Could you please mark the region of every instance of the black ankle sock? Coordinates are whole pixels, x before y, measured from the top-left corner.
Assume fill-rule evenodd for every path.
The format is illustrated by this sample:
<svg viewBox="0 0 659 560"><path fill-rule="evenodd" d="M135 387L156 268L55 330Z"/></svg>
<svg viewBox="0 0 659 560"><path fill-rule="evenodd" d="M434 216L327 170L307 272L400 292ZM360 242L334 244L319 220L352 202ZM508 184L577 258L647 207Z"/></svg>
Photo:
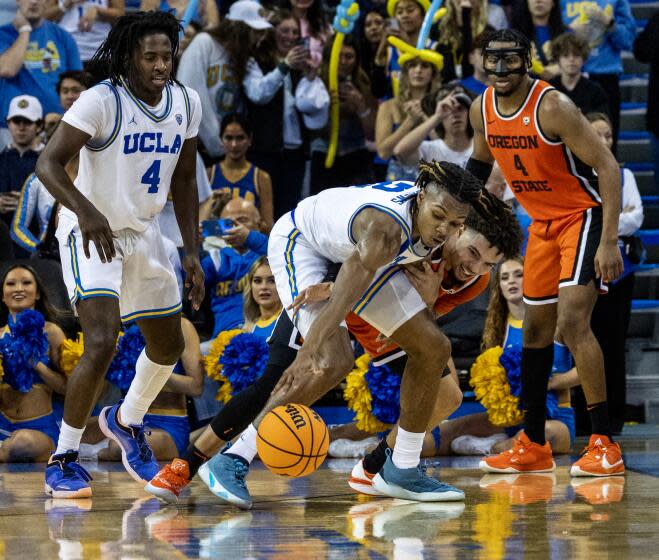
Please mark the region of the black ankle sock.
<svg viewBox="0 0 659 560"><path fill-rule="evenodd" d="M386 458L385 451L389 448L387 444L386 438L381 440L376 448L364 457L363 461L364 469L370 474L377 474L384 465Z"/></svg>
<svg viewBox="0 0 659 560"><path fill-rule="evenodd" d="M199 469L203 463L209 460L209 457L202 453L192 442L188 447L183 458L188 462L190 473L190 479L192 479Z"/></svg>
<svg viewBox="0 0 659 560"><path fill-rule="evenodd" d="M612 442L608 406L606 401L589 405L587 408L590 416L592 429L592 434L604 435L608 437Z"/></svg>
<svg viewBox="0 0 659 560"><path fill-rule="evenodd" d="M524 430L527 436L531 441L540 445L545 445L545 434L547 387L553 364L553 344L542 348L531 348L523 347L522 352L521 378L522 386L522 404L525 412L524 421Z"/></svg>

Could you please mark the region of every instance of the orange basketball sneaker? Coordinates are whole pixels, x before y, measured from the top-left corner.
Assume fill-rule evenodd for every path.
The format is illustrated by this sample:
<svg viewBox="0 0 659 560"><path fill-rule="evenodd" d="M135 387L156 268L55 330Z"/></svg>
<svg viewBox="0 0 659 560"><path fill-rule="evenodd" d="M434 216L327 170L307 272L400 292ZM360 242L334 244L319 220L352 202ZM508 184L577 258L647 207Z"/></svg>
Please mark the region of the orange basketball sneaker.
<svg viewBox="0 0 659 560"><path fill-rule="evenodd" d="M588 445L585 447L581 458L573 464L570 470L570 474L574 477L583 476L602 476L623 475L625 471L624 463L620 447L617 443L611 441L607 436L603 435L593 434L590 438Z"/></svg>
<svg viewBox="0 0 659 560"><path fill-rule="evenodd" d="M494 456L486 457L480 461L479 466L484 472L497 473L544 472L552 472L555 468L550 444L547 442L542 446L530 441L523 430L511 449Z"/></svg>
<svg viewBox="0 0 659 560"><path fill-rule="evenodd" d="M162 500L168 503L176 503L181 490L187 486L190 482L190 472L188 462L181 459L175 458L172 462L165 465L145 487L145 490Z"/></svg>

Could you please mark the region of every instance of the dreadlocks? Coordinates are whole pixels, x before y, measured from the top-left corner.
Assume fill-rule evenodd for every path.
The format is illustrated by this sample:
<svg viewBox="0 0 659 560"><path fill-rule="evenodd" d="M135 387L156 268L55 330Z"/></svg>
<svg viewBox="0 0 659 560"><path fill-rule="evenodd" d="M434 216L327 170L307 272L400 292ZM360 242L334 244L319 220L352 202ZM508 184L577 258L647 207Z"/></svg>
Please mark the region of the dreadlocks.
<svg viewBox="0 0 659 560"><path fill-rule="evenodd" d="M472 203L472 208L465 222L465 226L472 229L485 237L492 247L497 247L505 259L515 258L519 253L522 235L518 222L510 207L483 188L479 199Z"/></svg>
<svg viewBox="0 0 659 560"><path fill-rule="evenodd" d="M107 37L88 64L88 70L94 78L94 83L108 78L113 85L119 85L121 76L126 76L129 68L132 63L132 55L143 37L154 34L164 34L169 38L172 48L172 59L174 59L178 50L180 25L178 20L171 13L150 11L130 13L119 18L113 26ZM175 81L172 74L170 78L170 83Z"/></svg>
<svg viewBox="0 0 659 560"><path fill-rule="evenodd" d="M423 191L435 185L444 190L459 201L463 203L470 204L479 199L482 189L482 184L473 175L457 165L445 161L439 162L434 160L430 162L421 160L419 164L419 174L416 181L416 185Z"/></svg>

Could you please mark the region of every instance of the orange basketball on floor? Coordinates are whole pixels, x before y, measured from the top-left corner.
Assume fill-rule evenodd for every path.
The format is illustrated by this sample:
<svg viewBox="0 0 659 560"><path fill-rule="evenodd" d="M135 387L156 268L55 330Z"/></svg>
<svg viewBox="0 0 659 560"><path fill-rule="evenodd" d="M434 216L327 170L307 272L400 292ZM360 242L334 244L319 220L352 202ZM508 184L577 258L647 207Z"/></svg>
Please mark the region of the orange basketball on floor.
<svg viewBox="0 0 659 560"><path fill-rule="evenodd" d="M288 404L274 409L264 417L258 428L257 449L260 458L270 471L276 474L293 477L301 477L312 473L321 465L327 455L329 444L329 434L326 424L318 414L306 406L297 404Z"/></svg>

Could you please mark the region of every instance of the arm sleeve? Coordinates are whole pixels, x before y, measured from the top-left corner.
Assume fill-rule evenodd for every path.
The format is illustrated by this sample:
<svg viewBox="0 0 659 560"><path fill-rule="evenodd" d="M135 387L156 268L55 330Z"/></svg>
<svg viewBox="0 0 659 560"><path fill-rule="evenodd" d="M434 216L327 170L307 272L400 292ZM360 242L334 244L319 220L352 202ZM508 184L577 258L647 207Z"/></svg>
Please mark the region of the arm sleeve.
<svg viewBox="0 0 659 560"><path fill-rule="evenodd" d="M623 207L632 207L634 210L627 212L621 212L620 216L618 232L619 236L626 236L633 235L642 225L644 216L642 202L635 178L630 169L623 169L624 178L623 193Z"/></svg>
<svg viewBox="0 0 659 560"><path fill-rule="evenodd" d="M268 236L260 232L256 231L251 231L248 236L245 243L248 248L253 251L261 255L266 255L268 247Z"/></svg>
<svg viewBox="0 0 659 560"><path fill-rule="evenodd" d="M68 111L64 115L62 120L68 124L90 135L93 141L102 141L111 135L114 125L114 117L110 123L109 115L116 116L116 99L109 86L103 84L99 85L83 92Z"/></svg>
<svg viewBox="0 0 659 560"><path fill-rule="evenodd" d="M282 86L284 81L284 75L277 67L265 76L256 61L252 58L247 62L246 73L243 83L243 88L247 97L255 104L267 104L275 95Z"/></svg>
<svg viewBox="0 0 659 560"><path fill-rule="evenodd" d="M613 45L619 50L632 50L634 41L636 34L636 23L631 13L631 9L627 0L617 0L614 10L614 14L615 24L614 28L610 34L610 39Z"/></svg>
<svg viewBox="0 0 659 560"><path fill-rule="evenodd" d="M186 139L194 138L198 135L201 121L202 110L199 95L196 91L188 88L187 91L189 96L190 106L190 121L189 121L186 133Z"/></svg>
<svg viewBox="0 0 659 560"><path fill-rule="evenodd" d="M295 93L295 105L297 109L303 115L304 124L308 129L315 130L323 128L327 123L329 115L330 98L327 90L322 80L318 77L310 81L305 77L300 80L297 86Z"/></svg>
<svg viewBox="0 0 659 560"><path fill-rule="evenodd" d="M215 157L221 155L222 149L219 137L219 123L216 113L214 102L211 98L207 83L207 75L211 52L213 47L212 43L213 39L207 33L199 33L185 50L180 60L177 77L181 82L198 93L202 111L200 112L206 117L200 122L198 134L199 138L210 155Z"/></svg>
<svg viewBox="0 0 659 560"><path fill-rule="evenodd" d="M24 183L18 205L13 217L11 231L11 237L17 244L31 253L35 252L40 241L34 237L29 228L35 213L37 201L38 185L38 179L35 174L31 174Z"/></svg>

